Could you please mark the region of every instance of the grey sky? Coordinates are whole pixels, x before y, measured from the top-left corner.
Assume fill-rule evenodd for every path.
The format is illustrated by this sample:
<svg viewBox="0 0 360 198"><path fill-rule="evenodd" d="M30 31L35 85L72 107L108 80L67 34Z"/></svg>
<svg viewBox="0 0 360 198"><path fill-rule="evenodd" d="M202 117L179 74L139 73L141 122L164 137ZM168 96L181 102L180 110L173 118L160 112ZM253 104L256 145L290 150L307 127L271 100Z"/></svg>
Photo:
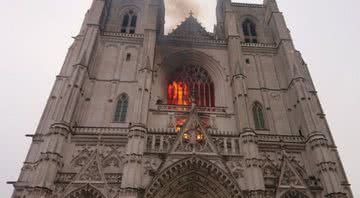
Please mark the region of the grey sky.
<svg viewBox="0 0 360 198"><path fill-rule="evenodd" d="M56 75L60 69L68 48L72 41L71 36L75 36L78 32L85 12L90 6L91 0L0 0L0 19L2 44L0 45L1 75L0 81L1 95L0 108L2 112L0 128L1 135L0 154L2 161L0 165L0 197L10 197L12 186L4 184L7 181L16 181L23 161L29 148L30 140L23 135L34 133ZM360 81L359 47L360 43L360 0L302 0L298 1L290 0L278 0L279 6L284 15L295 42L297 49L301 51L309 67L314 80L335 139L354 193L354 197L360 197L360 157L356 157L360 138L359 110L360 92L358 88ZM202 13L195 13L208 30L212 30L215 19L215 0L191 0L201 3ZM242 2L249 2L260 3L260 0L238 0Z"/></svg>

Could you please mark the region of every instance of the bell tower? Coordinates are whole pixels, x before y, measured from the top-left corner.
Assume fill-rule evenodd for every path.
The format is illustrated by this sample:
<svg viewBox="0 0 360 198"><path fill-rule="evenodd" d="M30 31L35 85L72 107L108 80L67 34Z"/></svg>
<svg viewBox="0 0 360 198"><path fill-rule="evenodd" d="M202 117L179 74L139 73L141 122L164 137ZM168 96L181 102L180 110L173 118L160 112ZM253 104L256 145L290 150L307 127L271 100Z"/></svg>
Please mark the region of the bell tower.
<svg viewBox="0 0 360 198"><path fill-rule="evenodd" d="M173 198L186 198L195 196L201 198L323 198L353 198L352 193L322 109L306 63L295 48L283 16L274 0L264 0L263 4L234 3L229 0L217 0L216 15L217 22L213 32L208 32L192 13L170 33L164 35L165 9L164 0L93 0L80 31L69 50L60 73L57 77L38 127L33 136L33 140L18 179L14 184L13 198Z"/></svg>

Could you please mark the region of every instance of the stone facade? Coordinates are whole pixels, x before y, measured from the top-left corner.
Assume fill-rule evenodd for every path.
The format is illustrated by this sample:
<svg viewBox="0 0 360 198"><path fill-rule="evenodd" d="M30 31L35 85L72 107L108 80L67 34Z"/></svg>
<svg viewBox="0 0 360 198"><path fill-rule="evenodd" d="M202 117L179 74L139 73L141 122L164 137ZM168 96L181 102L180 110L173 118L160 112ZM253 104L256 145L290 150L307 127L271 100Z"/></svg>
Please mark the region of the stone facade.
<svg viewBox="0 0 360 198"><path fill-rule="evenodd" d="M52 90L18 180L12 198L168 198L172 197L183 198L193 197L226 198L234 197L257 198L353 198L352 193L313 84L306 64L294 46L283 16L274 0L265 0L263 4L232 3L228 0L219 0L216 11L217 23L213 33L207 32L193 15L189 15L179 27L168 34L164 35L164 0L94 0L86 16L80 32L70 49ZM191 93L181 86L182 102L177 89L174 105L169 102L174 99L169 82L174 78L195 79L207 83L191 87ZM177 68L193 68L188 75L179 76Z"/></svg>

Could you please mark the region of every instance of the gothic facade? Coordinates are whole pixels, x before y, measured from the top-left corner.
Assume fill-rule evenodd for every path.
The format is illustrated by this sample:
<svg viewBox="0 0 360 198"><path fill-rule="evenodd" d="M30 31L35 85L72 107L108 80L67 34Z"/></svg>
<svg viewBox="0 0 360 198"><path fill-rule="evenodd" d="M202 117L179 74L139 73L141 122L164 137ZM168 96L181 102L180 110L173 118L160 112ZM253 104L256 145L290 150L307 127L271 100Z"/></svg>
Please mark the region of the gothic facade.
<svg viewBox="0 0 360 198"><path fill-rule="evenodd" d="M13 198L218 198L353 198L352 193L306 64L294 46L283 16L274 0L264 0L263 4L234 3L229 0L218 0L216 11L217 22L213 32L206 31L191 13L177 28L164 35L165 11L163 0L93 0L92 6L87 13L80 32L75 38L52 90L19 177L14 186Z"/></svg>

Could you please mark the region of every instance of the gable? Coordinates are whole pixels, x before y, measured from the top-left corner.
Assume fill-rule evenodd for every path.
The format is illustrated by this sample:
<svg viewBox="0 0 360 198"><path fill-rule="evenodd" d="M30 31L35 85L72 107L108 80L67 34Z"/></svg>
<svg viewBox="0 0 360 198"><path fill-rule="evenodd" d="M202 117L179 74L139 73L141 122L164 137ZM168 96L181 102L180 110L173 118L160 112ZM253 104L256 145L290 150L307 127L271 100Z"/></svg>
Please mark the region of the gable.
<svg viewBox="0 0 360 198"><path fill-rule="evenodd" d="M193 15L191 15L184 20L173 32L169 33L169 36L174 37L178 37L195 38L208 39L212 39L214 38L212 34L206 31L205 29L197 20Z"/></svg>

